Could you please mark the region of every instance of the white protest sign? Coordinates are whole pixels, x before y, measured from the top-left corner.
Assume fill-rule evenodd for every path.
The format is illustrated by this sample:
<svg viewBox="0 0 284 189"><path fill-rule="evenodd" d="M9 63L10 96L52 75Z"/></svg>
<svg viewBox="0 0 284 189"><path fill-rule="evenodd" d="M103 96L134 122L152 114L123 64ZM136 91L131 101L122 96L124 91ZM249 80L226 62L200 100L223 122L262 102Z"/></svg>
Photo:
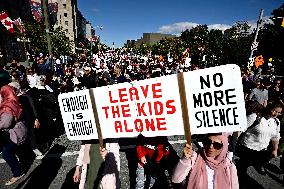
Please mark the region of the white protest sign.
<svg viewBox="0 0 284 189"><path fill-rule="evenodd" d="M96 105L103 138L137 137L140 132L146 137L159 136L184 135L183 123L178 86L177 77L175 74L170 76L155 78L129 83L125 83L103 87L93 89L96 100Z"/></svg>
<svg viewBox="0 0 284 189"><path fill-rule="evenodd" d="M192 134L199 134L223 132L243 131L247 124L242 82L240 69L237 65L229 64L227 65L209 68L184 73L184 77L186 94L189 117L190 126Z"/></svg>
<svg viewBox="0 0 284 189"><path fill-rule="evenodd" d="M60 94L58 98L59 106L60 104L60 109L66 133L69 140L85 140L96 139L98 138L95 120L93 113L93 110L89 92L89 90L83 90L79 91Z"/></svg>

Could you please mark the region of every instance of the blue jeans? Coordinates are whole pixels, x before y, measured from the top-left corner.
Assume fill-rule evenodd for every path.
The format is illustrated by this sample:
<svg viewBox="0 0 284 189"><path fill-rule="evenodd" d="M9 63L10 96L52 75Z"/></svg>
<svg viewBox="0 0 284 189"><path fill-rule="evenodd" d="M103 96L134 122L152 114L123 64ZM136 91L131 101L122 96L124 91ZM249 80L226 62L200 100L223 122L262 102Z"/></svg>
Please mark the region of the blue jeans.
<svg viewBox="0 0 284 189"><path fill-rule="evenodd" d="M135 188L138 189L144 189L146 180L146 176L144 170L144 168L139 162L138 165L136 172L136 184ZM152 188L155 183L156 179L155 178L151 176L150 178L149 189Z"/></svg>
<svg viewBox="0 0 284 189"><path fill-rule="evenodd" d="M13 177L17 177L22 175L23 173L22 169L21 168L20 164L16 156L16 153L17 145L11 141L4 144L2 146L2 155L4 160L6 161L10 168L13 175Z"/></svg>

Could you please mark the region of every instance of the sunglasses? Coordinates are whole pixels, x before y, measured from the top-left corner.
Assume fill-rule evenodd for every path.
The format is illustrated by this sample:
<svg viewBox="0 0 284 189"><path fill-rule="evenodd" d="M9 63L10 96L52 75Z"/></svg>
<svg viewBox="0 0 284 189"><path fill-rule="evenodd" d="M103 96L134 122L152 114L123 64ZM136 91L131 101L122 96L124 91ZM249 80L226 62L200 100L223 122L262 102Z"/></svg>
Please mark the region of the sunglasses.
<svg viewBox="0 0 284 189"><path fill-rule="evenodd" d="M213 145L213 147L218 150L220 150L223 146L223 144L218 142L212 141L211 139L207 138L205 139L204 139L203 143L204 147L210 147L212 143Z"/></svg>

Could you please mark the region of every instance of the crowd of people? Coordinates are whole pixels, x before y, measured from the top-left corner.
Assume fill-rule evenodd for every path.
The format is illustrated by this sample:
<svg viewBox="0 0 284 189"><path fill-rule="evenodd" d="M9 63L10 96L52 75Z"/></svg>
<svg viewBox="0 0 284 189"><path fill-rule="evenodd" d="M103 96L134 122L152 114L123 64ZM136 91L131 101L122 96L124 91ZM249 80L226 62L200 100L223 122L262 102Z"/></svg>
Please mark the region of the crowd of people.
<svg viewBox="0 0 284 189"><path fill-rule="evenodd" d="M141 135L134 139L105 139L103 148L97 140L83 141L77 160L73 179L79 188L120 188L121 184L119 179L120 165L119 153L125 143L131 143L137 147L131 151L125 150L128 161L130 182L130 187L139 189L146 188L161 188L162 185L174 187L199 188L217 188L232 189L244 187L246 182L247 168L252 164L260 174L266 174L265 166L269 163L271 158L275 158L282 154L281 167L284 172L284 154L279 149L283 128L281 128L282 118L282 111L284 103L284 90L281 78L273 77L262 77L260 73L249 72L244 69L242 75L248 127L245 132L227 133L218 133L192 137L201 142L197 145L185 144L181 159L174 150L166 137L145 137ZM200 69L197 64L189 63L186 58L167 58L159 56L141 56L121 51L98 52L90 62L84 54L74 57L67 57L64 61L58 57L52 64L47 55L40 54L30 67L24 67L17 59L13 59L12 63L8 68L0 64L0 147L3 157L11 169L12 177L5 185L13 184L23 177L29 169L25 164L25 152L29 151L37 156L42 156L49 148L54 138L64 133L63 125L57 100L58 94L63 93L132 81L141 80ZM162 183L161 179L166 171L165 179L169 182Z"/></svg>

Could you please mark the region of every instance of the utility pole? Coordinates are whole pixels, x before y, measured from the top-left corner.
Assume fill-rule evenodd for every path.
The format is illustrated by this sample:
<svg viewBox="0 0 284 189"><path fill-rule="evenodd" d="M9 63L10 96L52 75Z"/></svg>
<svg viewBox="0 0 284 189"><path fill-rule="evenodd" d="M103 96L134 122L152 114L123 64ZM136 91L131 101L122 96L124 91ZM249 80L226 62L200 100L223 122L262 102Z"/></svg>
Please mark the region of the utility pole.
<svg viewBox="0 0 284 189"><path fill-rule="evenodd" d="M255 44L256 44L258 34L261 22L262 22L262 19L264 10L262 9L261 8L259 18L257 22L257 26L255 35L254 40L252 45ZM256 50L252 48L251 51L249 59L249 67L250 65L250 61L252 60L253 52Z"/></svg>
<svg viewBox="0 0 284 189"><path fill-rule="evenodd" d="M48 13L48 9L47 4L48 6L48 0L41 0L42 5L43 9L44 17L45 29L47 40L48 46L49 58L50 64L51 62L52 71L54 70L53 59L52 48L50 32L49 17Z"/></svg>

